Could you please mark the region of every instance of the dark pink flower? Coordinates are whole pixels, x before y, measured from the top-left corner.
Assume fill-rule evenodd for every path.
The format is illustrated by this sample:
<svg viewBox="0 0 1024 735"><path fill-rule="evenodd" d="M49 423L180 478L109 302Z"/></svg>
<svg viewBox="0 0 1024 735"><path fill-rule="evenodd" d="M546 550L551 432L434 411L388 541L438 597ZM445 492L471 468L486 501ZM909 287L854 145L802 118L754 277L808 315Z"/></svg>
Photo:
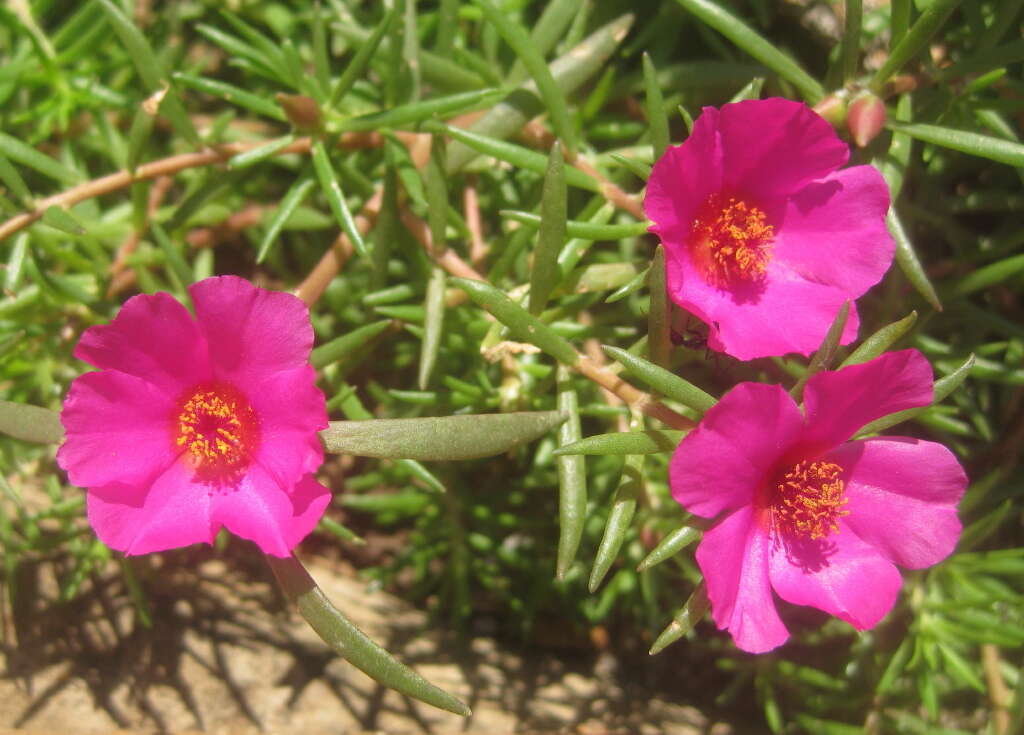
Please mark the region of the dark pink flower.
<svg viewBox="0 0 1024 735"><path fill-rule="evenodd" d="M644 207L666 249L668 290L673 300L709 325L708 346L743 360L792 352L807 354L816 349L844 302L857 298L879 281L891 262L895 248L884 221L889 204L888 190L879 172L868 165L839 169L848 160L848 149L827 122L804 105L783 98L740 102L703 110L687 142L668 149L656 163L649 179ZM845 345L855 338L858 326L856 310L852 308L841 340Z"/></svg>
<svg viewBox="0 0 1024 735"><path fill-rule="evenodd" d="M87 488L88 518L100 540L132 556L213 540L220 527L253 541L265 552L284 558L313 529L327 506L331 494L312 477L324 459L317 431L327 426L325 403L308 360L314 338L306 306L292 295L261 289L238 277L224 276L204 280L189 287L196 318L168 294L139 295L126 302L111 324L87 328L73 354L100 369L74 379L60 417L67 435L57 457L72 483Z"/></svg>
<svg viewBox="0 0 1024 735"><path fill-rule="evenodd" d="M861 630L871 628L892 608L902 581L896 565L916 570L937 563L953 551L961 528L955 506L964 492L967 477L950 451L940 444L905 437L884 437L849 441L861 426L890 413L931 403L933 394L930 364L918 351L908 350L884 355L870 362L815 375L806 384L804 413L780 386L743 382L727 393L678 446L669 468L673 497L688 511L707 518L724 517L704 535L695 556L706 580L713 617L719 628L730 631L738 647L749 652L765 652L783 643L789 635L776 610L771 590L790 603L813 606L846 621Z"/></svg>

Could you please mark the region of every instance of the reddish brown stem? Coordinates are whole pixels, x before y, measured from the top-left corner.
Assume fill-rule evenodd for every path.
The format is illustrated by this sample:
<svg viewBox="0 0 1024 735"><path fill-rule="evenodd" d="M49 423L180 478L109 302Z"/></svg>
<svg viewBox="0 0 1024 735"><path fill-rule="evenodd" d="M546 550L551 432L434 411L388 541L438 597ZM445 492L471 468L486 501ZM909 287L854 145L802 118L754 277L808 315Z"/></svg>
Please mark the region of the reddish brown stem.
<svg viewBox="0 0 1024 735"><path fill-rule="evenodd" d="M122 171L89 181L57 194L37 201L34 211L19 214L0 224L0 241L37 221L49 207L56 206L67 209L85 200L124 188L135 182L154 179L163 176L170 176L187 169L223 163L234 156L266 144L266 139L251 141L227 143L202 151L177 155L140 165L134 172ZM345 133L338 141L338 147L352 149L381 146L383 138L379 133ZM279 151L275 155L282 155L291 153L308 154L311 147L311 139L303 136ZM398 137L409 145L430 137L420 134L400 133Z"/></svg>
<svg viewBox="0 0 1024 735"><path fill-rule="evenodd" d="M481 267L489 251L488 247L483 237L479 203L476 186L476 176L469 176L463 194L464 214L470 235L470 261L475 268Z"/></svg>
<svg viewBox="0 0 1024 735"><path fill-rule="evenodd" d="M695 422L683 416L655 399L651 395L641 391L628 383L607 367L598 364L585 355L581 355L573 367L583 375L601 387L610 391L619 397L632 409L657 419L671 428L682 430L689 430L695 426Z"/></svg>
<svg viewBox="0 0 1024 735"><path fill-rule="evenodd" d="M150 221L155 215L163 200L173 183L173 179L168 176L161 176L156 179L149 192L144 219L139 228L133 231L120 245L110 269L112 278L107 290L106 297L111 298L120 291L134 284L137 277L133 269L125 270L127 259L135 250L148 229Z"/></svg>
<svg viewBox="0 0 1024 735"><path fill-rule="evenodd" d="M354 246L346 234L341 232L318 263L295 291L295 295L310 306L318 300L331 281L339 272L354 250ZM354 219L359 233L365 235L374 224L379 214L383 197L383 188L379 186Z"/></svg>

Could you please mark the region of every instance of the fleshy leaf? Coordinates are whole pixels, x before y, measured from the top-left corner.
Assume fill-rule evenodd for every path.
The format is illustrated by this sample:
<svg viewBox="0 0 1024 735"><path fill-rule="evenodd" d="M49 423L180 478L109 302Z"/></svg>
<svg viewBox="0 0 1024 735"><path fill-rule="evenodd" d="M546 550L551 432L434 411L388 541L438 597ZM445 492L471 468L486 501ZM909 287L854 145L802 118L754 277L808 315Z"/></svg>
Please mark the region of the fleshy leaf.
<svg viewBox="0 0 1024 735"><path fill-rule="evenodd" d="M654 655L681 638L705 615L710 606L705 583L701 582L684 605L674 616L672 621L658 637L650 649L649 654Z"/></svg>
<svg viewBox="0 0 1024 735"><path fill-rule="evenodd" d="M664 245L658 244L649 272L650 307L648 317L648 354L652 363L666 369L668 368L671 346L669 331L669 309L666 280Z"/></svg>
<svg viewBox="0 0 1024 735"><path fill-rule="evenodd" d="M294 556L280 559L267 554L266 558L283 592L290 602L296 606L306 621L329 647L373 679L403 694L444 710L469 717L471 710L461 701L427 681L414 671L401 663L369 638L330 602L303 566Z"/></svg>
<svg viewBox="0 0 1024 735"><path fill-rule="evenodd" d="M913 311L904 318L883 327L867 338L844 361L839 367L845 367L851 365L864 363L879 356L911 329L917 318L917 312Z"/></svg>
<svg viewBox="0 0 1024 735"><path fill-rule="evenodd" d="M312 144L311 155L315 172L322 191L336 220L344 233L348 236L358 253L365 258L368 254L368 249L348 206L345 197L324 143L318 140Z"/></svg>
<svg viewBox="0 0 1024 735"><path fill-rule="evenodd" d="M588 585L589 590L592 594L598 587L614 561L630 529L630 525L636 508L637 502L644 493L643 455L628 455L625 461L620 479L605 526L604 532L594 562Z"/></svg>
<svg viewBox="0 0 1024 735"><path fill-rule="evenodd" d="M109 0L97 0L106 15L108 21L126 49L146 87L152 92L156 92L164 87L167 75L154 50L140 30L123 12L119 7ZM176 91L171 87L164 96L160 107L161 111L168 117L178 133L194 145L200 145L199 137Z"/></svg>
<svg viewBox="0 0 1024 735"><path fill-rule="evenodd" d="M547 156L520 145L436 121L430 120L423 123L421 127L425 131L437 134L443 134L481 153L506 162L516 167L542 174L547 170ZM565 172L565 179L569 185L595 192L600 192L600 185L595 179L576 168L567 168ZM451 149L457 150L455 145Z"/></svg>
<svg viewBox="0 0 1024 735"><path fill-rule="evenodd" d="M663 95L658 84L656 71L648 53L645 52L642 57L645 92L645 104L655 161L660 157L668 145L669 141L669 134L668 121L665 113Z"/></svg>
<svg viewBox="0 0 1024 735"><path fill-rule="evenodd" d="M968 154L992 160L1016 167L1024 167L1024 144L1016 142L968 131L921 123L899 123L895 122L890 124L895 131L901 132L922 141Z"/></svg>
<svg viewBox="0 0 1024 735"><path fill-rule="evenodd" d="M327 451L379 458L427 460L463 460L497 455L538 438L563 422L566 415L557 411L496 414L464 415L428 418L378 419L359 421L334 421L320 434Z"/></svg>
<svg viewBox="0 0 1024 735"><path fill-rule="evenodd" d="M398 128L411 127L422 121L437 117L446 118L481 109L489 108L509 94L507 89L486 88L481 90L460 93L395 107L382 111L345 119L327 126L333 132L376 131L385 128Z"/></svg>
<svg viewBox="0 0 1024 735"><path fill-rule="evenodd" d="M820 347L814 354L810 360L806 371L790 391L791 395L798 399L801 395L804 387L808 379L818 372L829 368L834 357L849 316L851 302L847 301L843 304L829 328Z"/></svg>
<svg viewBox="0 0 1024 735"><path fill-rule="evenodd" d="M927 276L921 263L894 209L890 208L886 218L887 226L896 243L895 260L907 278L922 297L937 310L942 311L942 305L934 288Z"/></svg>
<svg viewBox="0 0 1024 735"><path fill-rule="evenodd" d="M261 95L254 94L238 87L222 81L199 76L185 72L175 72L172 76L175 81L201 92L205 93L272 119L284 122L286 118L280 106Z"/></svg>
<svg viewBox="0 0 1024 735"><path fill-rule="evenodd" d="M55 159L42 153L20 140L0 131L0 153L9 159L50 178L65 184L74 184L80 179L79 175L62 164Z"/></svg>
<svg viewBox="0 0 1024 735"><path fill-rule="evenodd" d="M275 244L282 229L287 221L308 195L316 184L316 180L308 174L304 174L296 180L282 199L280 204L272 217L257 251L256 262L261 263Z"/></svg>
<svg viewBox="0 0 1024 735"><path fill-rule="evenodd" d="M907 62L924 49L934 34L962 0L937 0L926 6L924 10L906 34L902 36L882 66L875 74L871 81L871 87L877 91L881 90L892 75L901 69Z"/></svg>
<svg viewBox="0 0 1024 735"><path fill-rule="evenodd" d="M574 559L582 536L587 498L586 471L583 456L560 456L556 459L559 482L559 537L556 567L556 579L564 579ZM558 408L567 418L559 429L558 444L562 446L578 441L581 435L581 430L577 395L572 386L568 368L559 364L557 373L558 393Z"/></svg>
<svg viewBox="0 0 1024 735"><path fill-rule="evenodd" d="M664 537L658 544L641 562L637 568L637 572L642 572L672 557L682 549L696 541L701 537L702 531L694 525L684 524Z"/></svg>
<svg viewBox="0 0 1024 735"><path fill-rule="evenodd" d="M626 36L634 18L631 13L619 17L598 29L584 40L550 64L550 72L562 94L570 95L597 72ZM472 126L471 132L496 139L503 139L521 131L527 121L537 116L542 110L536 83L531 79L520 86L505 100L497 105ZM454 145L449 148L446 168L449 173L459 170L475 157L475 151L464 145Z"/></svg>
<svg viewBox="0 0 1024 735"><path fill-rule="evenodd" d="M36 406L7 401L0 401L0 432L14 438L36 443L60 443L64 435L58 412Z"/></svg>
<svg viewBox="0 0 1024 735"><path fill-rule="evenodd" d="M648 430L644 431L633 431L594 435L560 447L554 451L555 456L570 455L615 455L646 454L674 451L686 432L675 430Z"/></svg>
<svg viewBox="0 0 1024 735"><path fill-rule="evenodd" d="M701 413L706 411L716 404L716 400L709 394L668 370L616 347L602 345L602 349L611 357L622 364L628 373L640 378L654 389L666 397L680 402Z"/></svg>
<svg viewBox="0 0 1024 735"><path fill-rule="evenodd" d="M466 292L475 303L484 308L509 329L517 339L532 343L558 360L569 365L576 365L579 357L572 345L548 326L533 316L507 296L504 292L487 283L463 278L451 278L450 283Z"/></svg>
<svg viewBox="0 0 1024 735"><path fill-rule="evenodd" d="M564 93L555 79L549 67L523 27L514 21L501 10L487 0L476 0L486 19L491 23L527 69L534 81L557 134L564 142L571 158L575 151L575 131L569 113Z"/></svg>
<svg viewBox="0 0 1024 735"><path fill-rule="evenodd" d="M445 312L445 271L438 266L434 266L431 271L431 275L428 282L424 305L425 314L424 323L424 332L421 348L418 376L418 386L420 390L426 390L435 367L440 349Z"/></svg>
<svg viewBox="0 0 1024 735"><path fill-rule="evenodd" d="M566 239L567 201L564 160L561 145L556 142L550 153L542 191L540 226L531 271L529 311L536 315L542 311L552 291L562 277L557 262L558 254Z"/></svg>
<svg viewBox="0 0 1024 735"><path fill-rule="evenodd" d="M649 222L630 224L599 224L570 220L566 223L566 235L570 237L590 240L611 241L640 236L646 234L650 226ZM501 215L515 221L532 226L540 226L541 217L532 213L515 210L501 210Z"/></svg>
<svg viewBox="0 0 1024 735"><path fill-rule="evenodd" d="M355 56L338 79L333 89L328 104L331 108L336 106L353 85L362 75L367 65L377 50L378 46L397 16L397 9L390 7L378 25L360 46Z"/></svg>
<svg viewBox="0 0 1024 735"><path fill-rule="evenodd" d="M798 88L806 100L812 104L825 95L822 86L791 58L723 7L709 0L677 0L677 2L701 21L724 35L737 46L771 69Z"/></svg>
<svg viewBox="0 0 1024 735"><path fill-rule="evenodd" d="M310 362L314 368L320 369L343 358L352 352L364 346L397 324L391 318L367 324L320 346L314 349L310 356Z"/></svg>

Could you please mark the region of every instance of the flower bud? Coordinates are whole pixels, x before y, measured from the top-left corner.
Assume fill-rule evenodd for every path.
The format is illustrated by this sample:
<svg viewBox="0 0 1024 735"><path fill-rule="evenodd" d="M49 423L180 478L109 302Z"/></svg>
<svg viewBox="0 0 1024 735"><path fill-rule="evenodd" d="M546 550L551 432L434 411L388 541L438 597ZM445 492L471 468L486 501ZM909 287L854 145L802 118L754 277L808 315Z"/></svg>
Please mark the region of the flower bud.
<svg viewBox="0 0 1024 735"><path fill-rule="evenodd" d="M318 104L312 98L302 95L291 95L278 93L275 98L285 112L289 120L297 129L307 132L313 132L319 129L321 119L321 115Z"/></svg>
<svg viewBox="0 0 1024 735"><path fill-rule="evenodd" d="M845 123L847 112L847 106L845 97L840 94L831 94L816 104L812 109L837 129L841 129Z"/></svg>
<svg viewBox="0 0 1024 735"><path fill-rule="evenodd" d="M884 103L876 96L867 91L859 96L850 104L847 119L847 127L853 140L858 147L865 147L878 136L884 126L886 119L886 111Z"/></svg>

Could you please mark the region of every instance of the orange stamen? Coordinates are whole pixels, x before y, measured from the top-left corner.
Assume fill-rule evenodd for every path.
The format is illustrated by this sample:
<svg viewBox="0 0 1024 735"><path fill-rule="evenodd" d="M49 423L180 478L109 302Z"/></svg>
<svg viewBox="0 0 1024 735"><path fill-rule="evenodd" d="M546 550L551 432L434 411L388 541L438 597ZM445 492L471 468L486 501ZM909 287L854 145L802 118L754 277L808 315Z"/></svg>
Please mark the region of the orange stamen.
<svg viewBox="0 0 1024 735"><path fill-rule="evenodd" d="M226 482L235 480L249 464L259 441L259 424L258 419L247 398L233 386L221 383L212 383L199 386L186 393L178 403L178 413L173 420L172 431L176 448L183 449L185 458L203 482Z"/></svg>
<svg viewBox="0 0 1024 735"><path fill-rule="evenodd" d="M839 530L838 520L850 512L842 509L847 502L845 495L845 484L841 477L843 470L840 466L829 462L804 460L794 465L778 479L771 501L771 511L773 528L789 539L822 539Z"/></svg>
<svg viewBox="0 0 1024 735"><path fill-rule="evenodd" d="M764 211L742 200L716 193L711 195L698 212L692 225L690 243L692 257L710 284L722 288L733 286L742 281L757 281L763 277L771 257L771 242L774 235L774 227L766 222L767 217Z"/></svg>

